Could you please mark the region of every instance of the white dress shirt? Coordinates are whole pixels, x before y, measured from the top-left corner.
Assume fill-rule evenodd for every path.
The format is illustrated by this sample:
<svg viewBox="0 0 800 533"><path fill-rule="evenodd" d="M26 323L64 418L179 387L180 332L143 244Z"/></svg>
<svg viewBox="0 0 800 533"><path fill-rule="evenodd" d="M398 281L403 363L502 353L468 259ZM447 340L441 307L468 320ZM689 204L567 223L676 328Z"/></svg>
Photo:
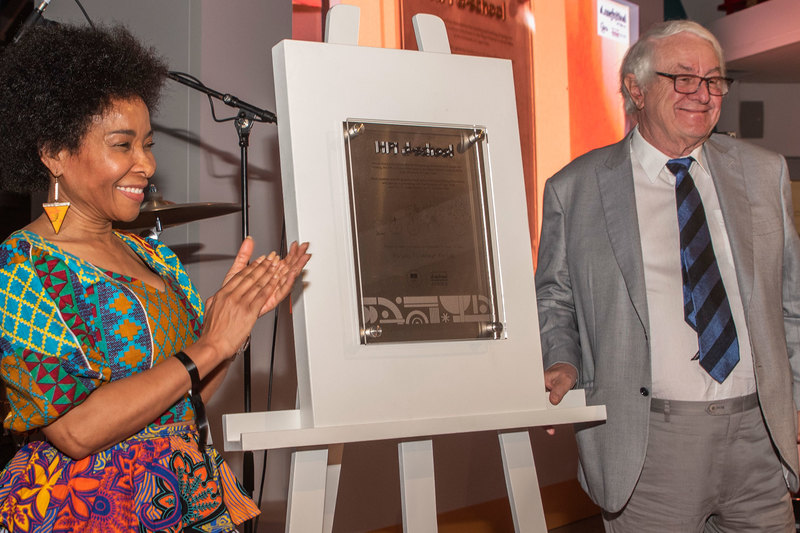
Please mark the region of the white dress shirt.
<svg viewBox="0 0 800 533"><path fill-rule="evenodd" d="M686 323L684 318L679 234L675 193L675 177L665 166L670 158L651 145L642 136L636 128L631 139L631 152L637 213L643 260L650 330L650 343L653 397L674 400L707 401L747 395L756 391L750 343L728 236L714 184L704 162L702 145L690 154L695 160L689 169L703 203L715 254L732 313L739 343L740 361L723 383L717 383L693 358L698 351L697 333Z"/></svg>

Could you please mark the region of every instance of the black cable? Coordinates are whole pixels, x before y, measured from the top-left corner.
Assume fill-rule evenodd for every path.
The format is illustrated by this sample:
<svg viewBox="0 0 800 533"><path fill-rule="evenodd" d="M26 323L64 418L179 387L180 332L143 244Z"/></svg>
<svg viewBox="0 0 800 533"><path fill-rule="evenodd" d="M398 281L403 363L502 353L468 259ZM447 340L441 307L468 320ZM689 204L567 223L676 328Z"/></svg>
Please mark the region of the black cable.
<svg viewBox="0 0 800 533"><path fill-rule="evenodd" d="M275 311L270 361L270 369L267 396L267 411L271 410L273 383L273 373L275 358L278 319L279 306ZM285 219L282 224L281 233L281 239L279 247L279 254L282 258L288 252L287 248L285 223Z"/></svg>
<svg viewBox="0 0 800 533"><path fill-rule="evenodd" d="M79 0L75 0L75 2L83 14L90 26L95 30L95 26L93 22L88 15L88 14L84 8Z"/></svg>
<svg viewBox="0 0 800 533"><path fill-rule="evenodd" d="M208 87L204 84L197 78L187 73L176 71L171 71L170 74L173 79L177 77L190 80L194 82L198 85L204 88L208 89ZM211 111L211 114L214 121L220 123L235 120L239 115L235 115L231 117L220 119L216 116L214 102L211 95L206 94L208 99Z"/></svg>
<svg viewBox="0 0 800 533"><path fill-rule="evenodd" d="M277 330L279 322L279 313L280 305L275 309L274 316L274 320L270 359L267 395L267 411L271 411L273 384L274 368L276 348ZM263 450L263 457L261 477L259 492L258 507L261 508L263 498L266 473L266 468L268 456L268 449ZM285 219L283 220L281 232L281 239L279 247L279 255L284 256L287 252L287 242L285 224ZM254 531L258 531L257 527L260 515L254 518Z"/></svg>

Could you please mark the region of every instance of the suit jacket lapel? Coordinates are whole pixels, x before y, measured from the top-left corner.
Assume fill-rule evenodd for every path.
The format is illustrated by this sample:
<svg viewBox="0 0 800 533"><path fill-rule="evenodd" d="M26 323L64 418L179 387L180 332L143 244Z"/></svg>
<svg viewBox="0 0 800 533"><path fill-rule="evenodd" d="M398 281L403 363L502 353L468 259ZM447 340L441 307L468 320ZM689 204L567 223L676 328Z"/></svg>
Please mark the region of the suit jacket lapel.
<svg viewBox="0 0 800 533"><path fill-rule="evenodd" d="M704 144L704 154L718 197L728 235L740 292L745 312L749 309L749 304L752 293L754 273L754 265L751 212L746 190L745 177L739 159L732 154L721 144L715 141L713 137Z"/></svg>
<svg viewBox="0 0 800 533"><path fill-rule="evenodd" d="M597 167L597 177L601 201L612 249L622 274L631 301L649 337L649 321L647 308L644 272L636 207L630 151L630 134L614 146L609 158L602 164Z"/></svg>

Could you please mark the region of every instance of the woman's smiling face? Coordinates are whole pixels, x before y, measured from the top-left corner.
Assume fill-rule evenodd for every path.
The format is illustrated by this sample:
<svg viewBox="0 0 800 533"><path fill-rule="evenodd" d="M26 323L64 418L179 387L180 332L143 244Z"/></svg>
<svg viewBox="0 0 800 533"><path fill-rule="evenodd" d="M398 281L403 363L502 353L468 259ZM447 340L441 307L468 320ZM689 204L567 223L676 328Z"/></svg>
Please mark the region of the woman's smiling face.
<svg viewBox="0 0 800 533"><path fill-rule="evenodd" d="M112 221L132 221L138 216L140 205L144 198L144 191L157 166L152 152L153 138L149 110L141 99L135 97L130 99L114 99L103 115L94 117L92 122L77 151L71 154L66 149L52 156L43 155L42 160L59 180L60 189L59 200L71 202L68 218L79 216L90 222L105 224Z"/></svg>

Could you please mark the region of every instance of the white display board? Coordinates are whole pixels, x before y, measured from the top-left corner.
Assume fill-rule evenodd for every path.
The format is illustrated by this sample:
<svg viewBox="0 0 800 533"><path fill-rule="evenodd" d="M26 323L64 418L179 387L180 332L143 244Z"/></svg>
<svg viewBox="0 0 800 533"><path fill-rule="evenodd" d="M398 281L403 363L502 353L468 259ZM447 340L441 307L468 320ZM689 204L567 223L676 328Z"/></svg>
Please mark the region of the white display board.
<svg viewBox="0 0 800 533"><path fill-rule="evenodd" d="M311 428L507 413L546 409L531 252L511 62L498 59L285 40L273 49L285 216L289 240L310 241L312 257L293 305L300 427ZM503 339L361 344L343 123L352 118L385 122L422 123L485 127L488 140L488 193L494 218L491 229L499 284L497 288L504 321Z"/></svg>

